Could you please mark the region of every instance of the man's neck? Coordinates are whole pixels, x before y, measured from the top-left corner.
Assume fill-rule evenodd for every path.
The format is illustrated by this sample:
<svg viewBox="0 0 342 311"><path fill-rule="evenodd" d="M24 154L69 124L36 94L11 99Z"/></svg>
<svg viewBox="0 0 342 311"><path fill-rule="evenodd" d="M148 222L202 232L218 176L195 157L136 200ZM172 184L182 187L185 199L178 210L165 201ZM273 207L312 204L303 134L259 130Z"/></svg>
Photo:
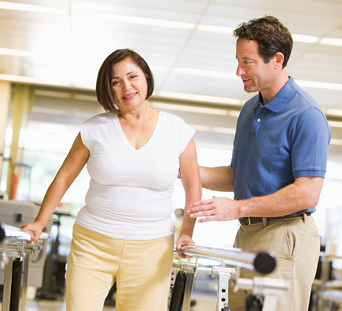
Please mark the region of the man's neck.
<svg viewBox="0 0 342 311"><path fill-rule="evenodd" d="M265 105L269 103L277 94L283 87L287 82L289 79L286 69L283 69L281 73L281 75L279 75L277 79L273 80L272 85L270 88L260 91L263 100L262 104Z"/></svg>

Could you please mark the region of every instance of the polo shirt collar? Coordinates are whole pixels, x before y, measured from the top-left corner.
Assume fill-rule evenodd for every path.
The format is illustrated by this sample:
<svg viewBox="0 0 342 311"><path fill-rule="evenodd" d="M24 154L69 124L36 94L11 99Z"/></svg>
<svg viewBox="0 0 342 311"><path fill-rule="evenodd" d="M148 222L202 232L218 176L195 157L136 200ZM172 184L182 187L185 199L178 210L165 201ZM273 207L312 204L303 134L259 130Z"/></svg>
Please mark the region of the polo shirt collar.
<svg viewBox="0 0 342 311"><path fill-rule="evenodd" d="M293 98L294 95L297 90L298 87L291 76L289 79L281 89L271 101L267 104L262 107L264 107L270 110L275 113L279 113ZM255 109L256 108L262 103L262 97L260 93L259 91L258 98Z"/></svg>

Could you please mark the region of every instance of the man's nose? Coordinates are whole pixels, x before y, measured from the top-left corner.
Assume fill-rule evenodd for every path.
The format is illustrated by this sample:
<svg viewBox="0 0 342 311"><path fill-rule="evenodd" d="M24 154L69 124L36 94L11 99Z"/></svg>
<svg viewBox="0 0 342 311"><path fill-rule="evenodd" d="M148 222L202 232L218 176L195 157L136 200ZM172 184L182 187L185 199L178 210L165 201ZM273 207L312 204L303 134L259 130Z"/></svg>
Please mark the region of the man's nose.
<svg viewBox="0 0 342 311"><path fill-rule="evenodd" d="M243 69L239 63L236 70L236 75L238 76L242 76L243 75L245 71Z"/></svg>

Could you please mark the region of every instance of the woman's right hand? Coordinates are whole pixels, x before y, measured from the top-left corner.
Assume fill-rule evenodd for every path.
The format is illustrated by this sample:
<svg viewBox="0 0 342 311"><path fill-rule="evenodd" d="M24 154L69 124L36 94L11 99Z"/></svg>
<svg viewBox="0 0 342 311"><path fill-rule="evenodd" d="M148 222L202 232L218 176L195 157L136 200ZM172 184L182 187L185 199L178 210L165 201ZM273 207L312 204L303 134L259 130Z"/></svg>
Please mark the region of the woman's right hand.
<svg viewBox="0 0 342 311"><path fill-rule="evenodd" d="M34 222L26 224L25 224L20 228L23 230L27 232L31 235L31 239L28 243L28 244L32 244L36 243L39 239L39 238L42 233L44 226L38 221L34 221Z"/></svg>

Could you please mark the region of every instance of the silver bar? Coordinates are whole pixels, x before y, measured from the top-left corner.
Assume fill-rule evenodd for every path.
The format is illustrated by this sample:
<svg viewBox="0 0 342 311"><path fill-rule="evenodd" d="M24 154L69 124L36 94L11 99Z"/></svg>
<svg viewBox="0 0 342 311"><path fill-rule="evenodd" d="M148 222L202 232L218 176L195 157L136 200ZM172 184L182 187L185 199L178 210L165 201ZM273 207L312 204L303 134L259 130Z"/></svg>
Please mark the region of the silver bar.
<svg viewBox="0 0 342 311"><path fill-rule="evenodd" d="M3 244L6 244L18 242L28 242L31 240L31 236L29 233L22 230L16 227L4 224L1 224L1 229L3 230L2 239L0 242Z"/></svg>
<svg viewBox="0 0 342 311"><path fill-rule="evenodd" d="M182 307L182 311L190 311L191 297L192 292L193 288L195 272L194 271L192 272L187 272L187 276L185 285L183 302Z"/></svg>
<svg viewBox="0 0 342 311"><path fill-rule="evenodd" d="M7 244L19 242L29 242L31 239L31 235L27 232L17 227L5 224L1 223L3 224L0 224L0 244ZM49 235L47 233L43 232L40 237L40 239L48 239Z"/></svg>
<svg viewBox="0 0 342 311"><path fill-rule="evenodd" d="M226 263L237 267L246 268L250 270L255 270L261 274L266 274L270 273L275 270L276 264L276 260L274 256L270 253L265 252L255 253L246 252L236 248L226 249L222 249L203 246L195 245L186 247L184 254L191 256L203 257L214 260L220 260Z"/></svg>
<svg viewBox="0 0 342 311"><path fill-rule="evenodd" d="M10 309L11 286L12 284L12 272L13 258L9 258L8 261L8 262L5 267L4 280L3 299L2 307L2 311L9 311Z"/></svg>

